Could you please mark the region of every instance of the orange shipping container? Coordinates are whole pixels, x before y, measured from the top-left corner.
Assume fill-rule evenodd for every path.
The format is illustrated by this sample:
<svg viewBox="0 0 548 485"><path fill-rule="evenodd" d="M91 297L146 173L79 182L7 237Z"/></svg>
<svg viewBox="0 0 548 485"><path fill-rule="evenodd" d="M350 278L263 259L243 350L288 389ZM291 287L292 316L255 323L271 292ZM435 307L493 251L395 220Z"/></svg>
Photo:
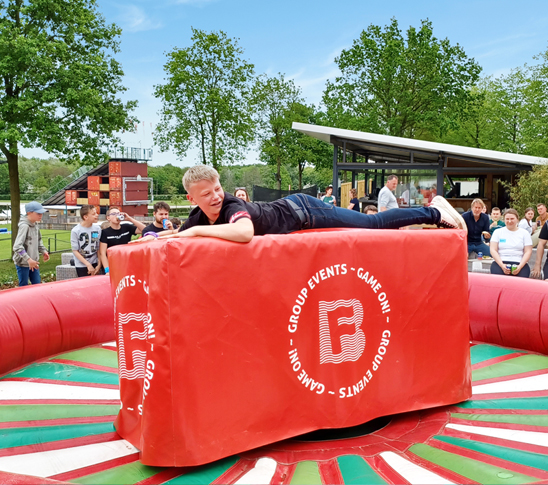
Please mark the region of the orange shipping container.
<svg viewBox="0 0 548 485"><path fill-rule="evenodd" d="M87 179L88 190L99 190L100 182L100 177L98 176L88 176Z"/></svg>
<svg viewBox="0 0 548 485"><path fill-rule="evenodd" d="M122 203L122 193L120 192L110 192L109 195L110 205L121 205Z"/></svg>
<svg viewBox="0 0 548 485"><path fill-rule="evenodd" d="M112 175L109 179L109 187L111 191L113 190L118 191L122 190L122 178L120 177L112 177Z"/></svg>
<svg viewBox="0 0 548 485"><path fill-rule="evenodd" d="M121 174L121 163L123 162L115 162L111 161L110 163L109 161L109 175L116 175L120 176Z"/></svg>
<svg viewBox="0 0 548 485"><path fill-rule="evenodd" d="M68 205L76 205L77 199L77 191L75 190L66 190L65 193L65 203Z"/></svg>
<svg viewBox="0 0 548 485"><path fill-rule="evenodd" d="M89 204L94 205L99 205L100 196L100 192L98 191L90 191L89 190L88 195Z"/></svg>

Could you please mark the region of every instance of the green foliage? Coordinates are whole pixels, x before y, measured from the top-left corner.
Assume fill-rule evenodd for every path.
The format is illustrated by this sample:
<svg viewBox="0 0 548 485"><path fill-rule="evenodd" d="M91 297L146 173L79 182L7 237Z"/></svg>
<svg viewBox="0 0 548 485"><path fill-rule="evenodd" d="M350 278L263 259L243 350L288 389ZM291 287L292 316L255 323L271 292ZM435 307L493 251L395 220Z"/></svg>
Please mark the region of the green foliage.
<svg viewBox="0 0 548 485"><path fill-rule="evenodd" d="M118 50L119 28L113 24L108 25L96 9L96 0L0 0L0 78L3 85L0 91L0 150L8 160L11 198L13 209L12 238L16 238L20 196L18 156L21 147L38 147L55 155L97 163L101 158L104 146L114 141L113 132L132 127L133 121L128 114L137 104L133 100L124 104L116 95L125 90L121 82L123 74L120 64L111 56Z"/></svg>
<svg viewBox="0 0 548 485"><path fill-rule="evenodd" d="M260 76L253 87L254 101L258 115L258 135L260 143L261 160L265 162L276 166L276 174L279 190L282 186L282 164L288 161L289 157L287 150L287 136L292 131L291 124L291 117L289 113L294 105L304 103L301 94L300 88L296 87L292 80L286 80L282 73L276 77Z"/></svg>
<svg viewBox="0 0 548 485"><path fill-rule="evenodd" d="M148 166L148 176L153 178L154 182L154 193L159 194L180 195L185 193L182 183L182 178L184 174L185 170L182 168L174 166L171 164L167 164L159 167Z"/></svg>
<svg viewBox="0 0 548 485"><path fill-rule="evenodd" d="M463 112L458 127L447 134L444 141L457 144L506 152L548 157L548 113L546 108L548 104L548 76L547 53L536 58L544 62L531 66L525 66L514 69L507 75L503 75L496 78L486 78L481 80L472 92L474 99L468 110Z"/></svg>
<svg viewBox="0 0 548 485"><path fill-rule="evenodd" d="M100 148L112 140L111 132L129 128L133 125L127 114L135 105L135 101L124 104L115 94L126 90L121 83L123 73L120 65L108 52L118 52L120 29L113 24L107 25L103 17L96 11L96 0L58 0L54 2L41 0L2 0L0 4L0 70L3 86L0 96L0 148L5 155L18 153L18 147L39 147L50 153L73 157L79 152L96 162L101 153Z"/></svg>
<svg viewBox="0 0 548 485"><path fill-rule="evenodd" d="M213 165L217 170L223 162L232 162L240 160L254 138L254 124L251 116L250 93L250 86L254 73L254 66L241 58L243 51L239 46L236 39L231 39L222 31L209 33L196 29L192 29L192 46L182 49L176 48L168 54L168 60L164 67L166 78L165 84L155 86L155 96L162 101L161 120L154 136L155 141L163 151L172 148L178 156L183 157L191 146L199 147L201 163Z"/></svg>
<svg viewBox="0 0 548 485"><path fill-rule="evenodd" d="M380 26L370 25L354 42L352 47L343 51L335 60L341 72L334 82L328 82L323 97L329 122L337 127L412 138L419 137L427 139L443 133L456 122L456 115L467 105L469 98L469 88L477 81L481 68L473 59L468 58L459 44L452 46L448 39L440 40L434 37L431 21L422 21L419 29L410 26L405 39L395 18L391 22L382 30Z"/></svg>
<svg viewBox="0 0 548 485"><path fill-rule="evenodd" d="M510 187L511 207L515 209L523 216L526 208L531 206L535 208L538 203L543 203L548 207L548 163L541 165L536 165L531 172L523 172L518 176L516 184Z"/></svg>

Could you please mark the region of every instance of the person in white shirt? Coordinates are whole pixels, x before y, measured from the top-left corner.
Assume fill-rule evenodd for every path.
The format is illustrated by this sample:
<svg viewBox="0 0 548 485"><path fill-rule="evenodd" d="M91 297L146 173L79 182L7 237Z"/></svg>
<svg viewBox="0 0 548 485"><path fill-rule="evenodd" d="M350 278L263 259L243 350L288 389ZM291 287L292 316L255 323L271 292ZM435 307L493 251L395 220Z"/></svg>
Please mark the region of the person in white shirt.
<svg viewBox="0 0 548 485"><path fill-rule="evenodd" d="M532 207L528 207L525 211L524 218L520 220L518 227L525 229L531 236L535 232L537 228L537 224L533 220L535 215L535 211Z"/></svg>
<svg viewBox="0 0 548 485"><path fill-rule="evenodd" d="M532 242L530 234L524 229L518 227L519 216L516 210L512 209L506 209L504 216L504 221L507 226L494 231L491 239L490 248L491 255L494 260L491 266L491 274L508 275L512 275L527 278L530 276L530 270L528 262L532 254Z"/></svg>
<svg viewBox="0 0 548 485"><path fill-rule="evenodd" d="M388 176L387 181L385 185L380 191L378 197L378 206L380 213L387 210L399 208L396 197L393 193L397 186L398 182L398 177L392 174Z"/></svg>
<svg viewBox="0 0 548 485"><path fill-rule="evenodd" d="M71 229L71 246L74 257L75 265L78 277L83 277L92 275L103 274L100 261L98 257L99 243L102 229L98 222L99 215L95 206L91 205L83 205L80 210L80 213L82 221Z"/></svg>

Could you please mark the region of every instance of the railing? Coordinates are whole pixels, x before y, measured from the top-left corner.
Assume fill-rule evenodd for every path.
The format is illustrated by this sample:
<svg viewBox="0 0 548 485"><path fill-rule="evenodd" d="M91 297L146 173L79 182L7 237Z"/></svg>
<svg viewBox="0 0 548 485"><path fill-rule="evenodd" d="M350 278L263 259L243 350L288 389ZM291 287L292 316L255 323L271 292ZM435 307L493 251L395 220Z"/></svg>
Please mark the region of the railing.
<svg viewBox="0 0 548 485"><path fill-rule="evenodd" d="M118 159L141 160L148 161L152 160L153 149L144 149L132 147L112 147L108 149L109 158Z"/></svg>
<svg viewBox="0 0 548 485"><path fill-rule="evenodd" d="M42 200L46 200L73 181L77 179L88 172L92 167L90 166L83 166L50 188L50 190L41 196Z"/></svg>
<svg viewBox="0 0 548 485"><path fill-rule="evenodd" d="M66 239L67 235L67 231L62 231L64 232L56 233L50 236L43 236L42 240L47 249L48 253L54 253L72 251L70 241ZM6 244L11 248L11 234L7 237L0 238L0 247ZM0 262L5 261L11 260L11 250L9 258L0 259ZM58 234L62 234L65 236L65 240L58 236ZM70 232L69 235L70 238Z"/></svg>

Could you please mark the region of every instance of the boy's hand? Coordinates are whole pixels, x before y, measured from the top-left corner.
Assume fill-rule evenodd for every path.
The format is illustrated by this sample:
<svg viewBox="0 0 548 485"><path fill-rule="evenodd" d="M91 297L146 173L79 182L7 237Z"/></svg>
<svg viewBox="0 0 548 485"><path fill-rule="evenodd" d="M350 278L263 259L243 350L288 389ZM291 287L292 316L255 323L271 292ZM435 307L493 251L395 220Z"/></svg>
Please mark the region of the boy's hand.
<svg viewBox="0 0 548 485"><path fill-rule="evenodd" d="M32 271L36 270L34 269L39 269L39 263L31 258L28 259L29 269Z"/></svg>
<svg viewBox="0 0 548 485"><path fill-rule="evenodd" d="M152 241L158 239L153 236L147 235L149 236L142 237L138 239L130 241L129 244L135 243L139 243Z"/></svg>
<svg viewBox="0 0 548 485"><path fill-rule="evenodd" d="M88 274L91 275L96 274L94 273L95 269L91 263L87 262L86 261L86 265L88 272Z"/></svg>
<svg viewBox="0 0 548 485"><path fill-rule="evenodd" d="M47 262L50 258L50 256L48 252L44 252L43 257L44 262Z"/></svg>
<svg viewBox="0 0 548 485"><path fill-rule="evenodd" d="M101 268L98 264L94 269L92 266L93 272L90 274L95 275L99 274L99 273L101 269Z"/></svg>

